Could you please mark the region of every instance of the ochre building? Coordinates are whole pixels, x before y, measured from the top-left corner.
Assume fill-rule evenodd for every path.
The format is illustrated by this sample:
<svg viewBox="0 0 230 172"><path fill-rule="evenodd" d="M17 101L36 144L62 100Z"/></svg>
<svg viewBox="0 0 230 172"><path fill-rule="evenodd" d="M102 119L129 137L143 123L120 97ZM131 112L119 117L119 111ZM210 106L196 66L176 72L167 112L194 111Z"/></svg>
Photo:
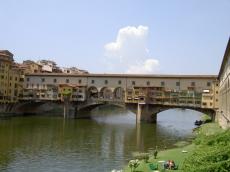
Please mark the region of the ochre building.
<svg viewBox="0 0 230 172"><path fill-rule="evenodd" d="M14 63L13 54L7 50L1 50L0 53L0 103L13 103L17 102L20 94L22 95L22 91L23 91L22 85L23 81L22 82L21 75L22 75L21 71Z"/></svg>

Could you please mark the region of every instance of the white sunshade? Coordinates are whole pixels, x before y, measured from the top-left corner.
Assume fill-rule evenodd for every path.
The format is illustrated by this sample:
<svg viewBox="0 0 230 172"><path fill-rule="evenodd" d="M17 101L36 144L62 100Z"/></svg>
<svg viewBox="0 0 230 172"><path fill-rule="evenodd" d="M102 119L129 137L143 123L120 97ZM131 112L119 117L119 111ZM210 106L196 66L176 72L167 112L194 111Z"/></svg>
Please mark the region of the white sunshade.
<svg viewBox="0 0 230 172"><path fill-rule="evenodd" d="M203 93L209 93L211 91L207 90L203 90Z"/></svg>

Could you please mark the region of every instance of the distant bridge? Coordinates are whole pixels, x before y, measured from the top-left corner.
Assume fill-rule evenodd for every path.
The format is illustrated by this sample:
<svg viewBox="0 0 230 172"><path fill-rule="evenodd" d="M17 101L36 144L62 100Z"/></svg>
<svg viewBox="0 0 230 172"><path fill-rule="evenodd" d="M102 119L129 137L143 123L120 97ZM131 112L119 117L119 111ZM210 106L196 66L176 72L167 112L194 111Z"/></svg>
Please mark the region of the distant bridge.
<svg viewBox="0 0 230 172"><path fill-rule="evenodd" d="M192 109L210 115L214 121L215 117L215 113L218 107L218 86L217 76L185 75L133 75L111 74L89 74L77 75L55 74L33 74L27 75L25 79L23 96L20 100L21 104L25 104L12 108L16 111L27 112L27 113L41 110L48 111L55 103L64 108L63 109L65 117L82 117L80 111L90 110L100 105L109 104L126 108L137 114L136 115L137 122L143 121L156 122L157 113L170 109L175 108ZM42 106L47 103L51 105L46 107Z"/></svg>

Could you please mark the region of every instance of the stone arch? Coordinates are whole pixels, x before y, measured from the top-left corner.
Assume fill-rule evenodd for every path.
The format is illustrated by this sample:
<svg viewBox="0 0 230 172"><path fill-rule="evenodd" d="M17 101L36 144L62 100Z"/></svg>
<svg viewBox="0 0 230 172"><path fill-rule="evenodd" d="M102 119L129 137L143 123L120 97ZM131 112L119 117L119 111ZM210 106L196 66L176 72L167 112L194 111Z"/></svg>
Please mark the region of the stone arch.
<svg viewBox="0 0 230 172"><path fill-rule="evenodd" d="M113 94L114 94L114 98L116 99L123 100L124 98L125 92L124 88L120 87L116 87L118 88L115 88Z"/></svg>
<svg viewBox="0 0 230 172"><path fill-rule="evenodd" d="M87 92L88 98L98 98L98 93L99 93L97 88L94 86L90 86L92 87L89 87Z"/></svg>
<svg viewBox="0 0 230 172"><path fill-rule="evenodd" d="M192 107L187 106L183 107L179 106L170 107L164 106L160 106L156 108L155 109L155 115L157 115L157 114L167 110L178 109L186 109L195 111L200 112L207 115L211 117L212 121L216 120L215 119L216 112L214 111L216 110L211 109L207 109Z"/></svg>
<svg viewBox="0 0 230 172"><path fill-rule="evenodd" d="M111 89L107 87L102 87L104 88L101 88L100 92L99 95L100 93L100 98L107 99L113 99L113 93Z"/></svg>

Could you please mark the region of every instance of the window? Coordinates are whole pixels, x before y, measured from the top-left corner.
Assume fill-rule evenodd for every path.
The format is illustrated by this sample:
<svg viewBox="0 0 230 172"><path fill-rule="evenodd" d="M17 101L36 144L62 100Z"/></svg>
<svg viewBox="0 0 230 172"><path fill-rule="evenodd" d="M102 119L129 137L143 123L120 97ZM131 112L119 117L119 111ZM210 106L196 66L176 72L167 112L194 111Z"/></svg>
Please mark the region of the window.
<svg viewBox="0 0 230 172"><path fill-rule="evenodd" d="M80 80L79 78L78 83L81 84L82 82L81 78Z"/></svg>
<svg viewBox="0 0 230 172"><path fill-rule="evenodd" d="M93 80L91 80L91 84L94 84L96 82Z"/></svg>
<svg viewBox="0 0 230 172"><path fill-rule="evenodd" d="M104 80L106 81L103 83L108 84L108 80Z"/></svg>
<svg viewBox="0 0 230 172"><path fill-rule="evenodd" d="M39 84L37 84L37 89L39 89Z"/></svg>
<svg viewBox="0 0 230 172"><path fill-rule="evenodd" d="M207 86L210 87L211 85L211 83L209 82L207 82Z"/></svg>
<svg viewBox="0 0 230 172"><path fill-rule="evenodd" d="M15 77L15 81L17 81L17 77Z"/></svg>
<svg viewBox="0 0 230 172"><path fill-rule="evenodd" d="M57 81L56 77L54 80L53 78L53 82L56 83Z"/></svg>
<svg viewBox="0 0 230 172"><path fill-rule="evenodd" d="M118 82L118 83L120 86L122 82L121 81L120 79Z"/></svg>
<svg viewBox="0 0 230 172"><path fill-rule="evenodd" d="M191 82L191 86L194 87L195 87L195 82Z"/></svg>
<svg viewBox="0 0 230 172"><path fill-rule="evenodd" d="M218 91L216 91L216 94L218 94Z"/></svg>
<svg viewBox="0 0 230 172"><path fill-rule="evenodd" d="M216 102L218 102L218 99L216 99Z"/></svg>
<svg viewBox="0 0 230 172"><path fill-rule="evenodd" d="M10 76L10 80L12 80L12 76Z"/></svg>
<svg viewBox="0 0 230 172"><path fill-rule="evenodd" d="M135 85L135 81L132 81L132 85Z"/></svg>
<svg viewBox="0 0 230 172"><path fill-rule="evenodd" d="M150 81L148 81L146 83L148 87L150 85Z"/></svg>
<svg viewBox="0 0 230 172"><path fill-rule="evenodd" d="M66 83L69 83L69 79L66 79Z"/></svg>
<svg viewBox="0 0 230 172"><path fill-rule="evenodd" d="M31 81L30 80L30 78L27 78L27 82Z"/></svg>
<svg viewBox="0 0 230 172"><path fill-rule="evenodd" d="M161 83L161 86L165 86L165 82L163 80Z"/></svg>
<svg viewBox="0 0 230 172"><path fill-rule="evenodd" d="M45 82L45 78L40 79L43 81L41 82Z"/></svg>
<svg viewBox="0 0 230 172"><path fill-rule="evenodd" d="M176 82L176 86L180 86L180 82Z"/></svg>
<svg viewBox="0 0 230 172"><path fill-rule="evenodd" d="M212 103L210 103L210 106L212 106Z"/></svg>

